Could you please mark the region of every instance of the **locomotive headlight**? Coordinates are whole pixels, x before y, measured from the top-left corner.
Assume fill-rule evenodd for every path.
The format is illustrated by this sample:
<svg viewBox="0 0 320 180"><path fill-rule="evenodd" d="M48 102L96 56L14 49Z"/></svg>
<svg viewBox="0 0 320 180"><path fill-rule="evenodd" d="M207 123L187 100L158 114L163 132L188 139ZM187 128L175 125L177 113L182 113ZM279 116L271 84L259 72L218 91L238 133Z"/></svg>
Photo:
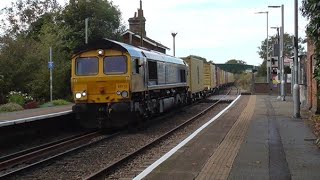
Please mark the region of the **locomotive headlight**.
<svg viewBox="0 0 320 180"><path fill-rule="evenodd" d="M121 92L119 91L117 91L117 95L121 95Z"/></svg>
<svg viewBox="0 0 320 180"><path fill-rule="evenodd" d="M86 96L87 95L85 91L83 93L82 91L82 96Z"/></svg>
<svg viewBox="0 0 320 180"><path fill-rule="evenodd" d="M75 95L76 99L80 99L82 95L80 94L82 93L76 93Z"/></svg>
<svg viewBox="0 0 320 180"><path fill-rule="evenodd" d="M128 92L126 91L122 91L121 94L122 97L124 98L128 97Z"/></svg>
<svg viewBox="0 0 320 180"><path fill-rule="evenodd" d="M101 49L98 50L98 55L103 55L104 53L105 52Z"/></svg>

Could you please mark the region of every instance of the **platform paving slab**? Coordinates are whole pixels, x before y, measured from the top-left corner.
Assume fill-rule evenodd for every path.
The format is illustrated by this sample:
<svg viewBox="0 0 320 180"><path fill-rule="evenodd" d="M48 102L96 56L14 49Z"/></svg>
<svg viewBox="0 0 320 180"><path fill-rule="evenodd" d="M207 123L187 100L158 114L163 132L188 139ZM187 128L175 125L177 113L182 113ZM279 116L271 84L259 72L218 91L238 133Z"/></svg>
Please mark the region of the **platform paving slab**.
<svg viewBox="0 0 320 180"><path fill-rule="evenodd" d="M238 107L245 107L247 104L250 96L242 96L232 107L219 118L201 132L192 140L179 150L172 156L170 158L160 165L145 178L146 179L195 179L205 164L215 151L237 119L242 110L243 109Z"/></svg>
<svg viewBox="0 0 320 180"><path fill-rule="evenodd" d="M255 106L252 106L254 112L246 133L231 167L222 168L220 172L215 172L219 175L223 174L225 176L213 176L212 174L203 179L273 179L312 179L320 179L320 150L316 147L312 141L315 137L303 119L296 119L292 117L293 113L293 103L291 97L287 97L285 101L278 100L277 96L267 95L257 95ZM225 140L227 133L222 130L223 125L219 124L229 119L238 119L246 106L248 99L244 102L243 96L239 100L232 108L208 127L191 141L153 171L144 179L201 179L201 173L207 173L211 172L216 168L209 168L205 169L206 165L218 150L218 148ZM219 160L231 149L226 148L224 153L220 153ZM229 168L230 172L226 173L225 169ZM226 162L220 161L220 165Z"/></svg>
<svg viewBox="0 0 320 180"><path fill-rule="evenodd" d="M0 127L5 126L27 122L31 121L44 119L48 117L53 117L65 114L68 114L72 112L72 108L73 104L69 104L71 105L66 105L42 108L28 109L20 111L1 113L0 114Z"/></svg>
<svg viewBox="0 0 320 180"><path fill-rule="evenodd" d="M228 179L300 179L307 179L305 180L320 179L320 150L315 146L311 140L315 138L311 131L303 119L296 119L292 117L293 113L293 103L291 97L287 97L285 101L277 100L275 96L260 95L257 101L257 105L255 108L255 113L246 138L240 149ZM278 140L274 139L273 132L279 136ZM277 153L273 153L276 151L278 153L282 151L281 157L277 157Z"/></svg>

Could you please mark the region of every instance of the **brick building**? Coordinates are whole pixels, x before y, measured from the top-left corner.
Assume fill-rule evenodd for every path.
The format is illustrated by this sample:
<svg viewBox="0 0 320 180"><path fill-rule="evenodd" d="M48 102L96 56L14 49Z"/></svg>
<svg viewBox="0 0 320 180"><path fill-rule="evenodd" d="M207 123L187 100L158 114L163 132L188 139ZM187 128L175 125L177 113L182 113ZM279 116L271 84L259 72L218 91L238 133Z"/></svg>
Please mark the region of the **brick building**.
<svg viewBox="0 0 320 180"><path fill-rule="evenodd" d="M140 9L138 9L138 13L135 12L134 17L130 18L129 19L129 29L122 34L123 42L130 44L134 46L141 46L141 35L142 33L143 41L143 47L164 53L166 53L166 50L169 50L169 48L156 41L151 39L146 36L146 32L145 27L146 20L143 13L142 5L142 1L140 0Z"/></svg>
<svg viewBox="0 0 320 180"><path fill-rule="evenodd" d="M313 77L314 69L315 69L316 61L314 57L314 52L315 48L313 44L310 40L308 40L307 49L307 58L306 62L307 72L307 106L311 111L315 113L319 113L320 112L319 109L320 102L317 93L319 84L317 82Z"/></svg>

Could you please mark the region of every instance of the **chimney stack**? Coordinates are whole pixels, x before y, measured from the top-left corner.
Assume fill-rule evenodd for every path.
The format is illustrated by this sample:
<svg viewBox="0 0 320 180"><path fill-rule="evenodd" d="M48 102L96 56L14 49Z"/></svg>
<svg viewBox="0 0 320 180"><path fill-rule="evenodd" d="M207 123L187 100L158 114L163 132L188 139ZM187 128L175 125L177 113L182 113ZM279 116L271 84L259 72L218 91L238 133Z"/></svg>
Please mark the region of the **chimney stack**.
<svg viewBox="0 0 320 180"><path fill-rule="evenodd" d="M142 1L140 0L140 9L138 9L138 16L137 18L136 13L135 11L134 17L130 18L129 18L128 22L129 20L129 30L135 33L135 34L139 34L140 35L142 31L142 36L145 37L146 37L146 35L145 24L146 20L143 14L142 3ZM140 24L141 22L142 24L142 25Z"/></svg>

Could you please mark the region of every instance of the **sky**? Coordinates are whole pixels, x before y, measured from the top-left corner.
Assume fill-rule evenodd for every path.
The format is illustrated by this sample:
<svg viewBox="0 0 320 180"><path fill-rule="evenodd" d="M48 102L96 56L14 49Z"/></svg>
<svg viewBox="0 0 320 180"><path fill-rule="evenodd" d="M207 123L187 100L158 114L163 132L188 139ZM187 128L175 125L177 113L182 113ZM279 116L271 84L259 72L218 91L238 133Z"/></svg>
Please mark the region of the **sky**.
<svg viewBox="0 0 320 180"><path fill-rule="evenodd" d="M144 15L146 19L146 32L148 37L161 43L171 49L167 54L173 55L173 43L172 32L177 32L176 41L176 57L185 57L189 55L195 55L203 57L216 63L224 63L231 59L236 59L244 61L251 65L260 65L262 62L257 52L261 43L267 36L267 14L255 14L256 12L265 11L269 11L269 37L276 34L276 30L270 27L277 27L281 26L281 8L268 8L268 5L279 5L284 4L284 28L286 33L294 34L294 0L163 0L159 1L151 0L142 0L143 4ZM122 13L122 21L128 28L128 19L134 15L140 5L140 0L113 0L113 4L117 6ZM302 16L299 10L299 37L305 38L305 28L307 24L307 20ZM14 0L1 2L0 9L10 4ZM69 1L66 0L57 0L61 5ZM301 1L299 1L299 8L301 5Z"/></svg>

